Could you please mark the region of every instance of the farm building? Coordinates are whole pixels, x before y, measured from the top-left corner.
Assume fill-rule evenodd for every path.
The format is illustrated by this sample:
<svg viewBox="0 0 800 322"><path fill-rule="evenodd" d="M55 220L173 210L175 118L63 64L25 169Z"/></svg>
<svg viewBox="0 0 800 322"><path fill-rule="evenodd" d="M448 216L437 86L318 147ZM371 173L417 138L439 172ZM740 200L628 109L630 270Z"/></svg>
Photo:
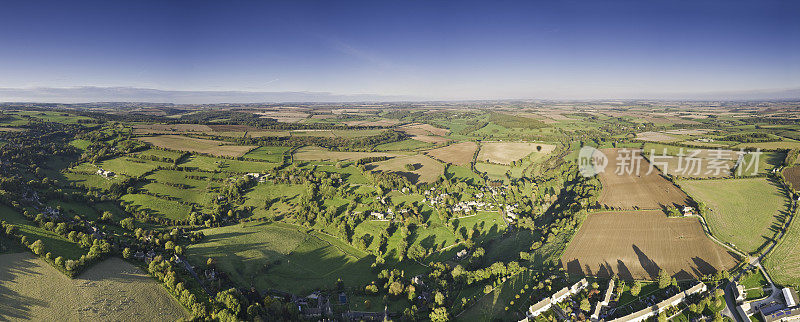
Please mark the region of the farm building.
<svg viewBox="0 0 800 322"><path fill-rule="evenodd" d="M109 171L102 169L104 168L99 168L97 172L97 174L105 178L111 178L115 176L115 174L113 171Z"/></svg>

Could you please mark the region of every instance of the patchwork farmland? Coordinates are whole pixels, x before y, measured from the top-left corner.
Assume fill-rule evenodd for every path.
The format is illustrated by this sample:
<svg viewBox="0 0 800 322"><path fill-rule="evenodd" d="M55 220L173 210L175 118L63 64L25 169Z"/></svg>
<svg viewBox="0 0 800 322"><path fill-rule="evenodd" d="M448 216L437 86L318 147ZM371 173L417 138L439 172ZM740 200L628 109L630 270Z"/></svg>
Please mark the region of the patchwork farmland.
<svg viewBox="0 0 800 322"><path fill-rule="evenodd" d="M661 210L641 211L599 212L589 214L578 233L574 237L561 257L562 263L569 273L602 276L617 275L624 279L654 279L661 268L680 279L698 277L723 269L731 269L737 260L722 247L716 244L706 236L700 223L697 218L669 218Z"/></svg>

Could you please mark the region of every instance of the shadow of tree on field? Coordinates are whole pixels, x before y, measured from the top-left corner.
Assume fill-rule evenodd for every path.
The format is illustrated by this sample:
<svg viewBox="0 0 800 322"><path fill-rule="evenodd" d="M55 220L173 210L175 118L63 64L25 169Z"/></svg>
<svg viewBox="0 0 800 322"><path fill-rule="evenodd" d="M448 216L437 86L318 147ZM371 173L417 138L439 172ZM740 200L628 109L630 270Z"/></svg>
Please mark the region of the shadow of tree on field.
<svg viewBox="0 0 800 322"><path fill-rule="evenodd" d="M630 281L634 279L631 272L630 271L627 266L623 261L618 259L617 262L617 275L618 275L620 279Z"/></svg>
<svg viewBox="0 0 800 322"><path fill-rule="evenodd" d="M638 258L641 266L652 279L654 279L658 276L658 272L662 269L651 259L636 245L631 245Z"/></svg>
<svg viewBox="0 0 800 322"><path fill-rule="evenodd" d="M21 257L28 254L14 254L0 255L2 259L2 264L0 264L0 281L4 281L0 285L0 320L32 320L31 311L32 307L48 307L49 303L39 299L23 295L15 290L11 289L14 285L23 286L16 283L11 283L16 277L24 275L42 275L32 270L36 265L32 260Z"/></svg>

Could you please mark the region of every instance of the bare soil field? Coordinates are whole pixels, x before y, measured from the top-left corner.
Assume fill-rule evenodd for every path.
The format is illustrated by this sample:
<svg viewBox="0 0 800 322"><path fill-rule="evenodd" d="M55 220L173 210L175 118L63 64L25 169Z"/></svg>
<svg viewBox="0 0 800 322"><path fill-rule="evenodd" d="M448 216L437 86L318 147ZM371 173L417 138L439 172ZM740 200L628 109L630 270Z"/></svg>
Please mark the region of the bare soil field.
<svg viewBox="0 0 800 322"><path fill-rule="evenodd" d="M409 124L398 127L398 130L412 136L418 135L420 136L429 135L442 136L447 135L451 131L444 129L438 128L428 124L416 123L412 123L414 124Z"/></svg>
<svg viewBox="0 0 800 322"><path fill-rule="evenodd" d="M151 144L160 147L173 150L211 154L216 156L239 157L245 154L257 146L247 146L233 145L228 142L193 138L176 135L159 135L161 136L143 137L137 139Z"/></svg>
<svg viewBox="0 0 800 322"><path fill-rule="evenodd" d="M331 151L325 148L308 146L299 149L294 152L294 159L302 161L341 161L339 160L355 161L362 158L382 156L393 157L398 156L398 154L377 152L358 152L336 151Z"/></svg>
<svg viewBox="0 0 800 322"><path fill-rule="evenodd" d="M671 136L660 132L643 132L637 134L637 139L642 141L659 142L670 142L679 141L680 139Z"/></svg>
<svg viewBox="0 0 800 322"><path fill-rule="evenodd" d="M444 165L437 161L427 156L419 154L417 155L398 157L388 160L376 163L377 167L371 170L375 171L394 172L404 176L412 183L424 183L436 181L439 176L443 174L444 170ZM410 171L404 167L408 164L414 165L416 169Z"/></svg>
<svg viewBox="0 0 800 322"><path fill-rule="evenodd" d="M790 184L791 188L795 190L800 190L800 166L795 166L785 168L783 171L783 175L785 178L787 183Z"/></svg>
<svg viewBox="0 0 800 322"><path fill-rule="evenodd" d="M234 125L220 124L218 125L208 125L213 131L218 132L231 132L260 131L264 131L261 129L250 126L244 125Z"/></svg>
<svg viewBox="0 0 800 322"><path fill-rule="evenodd" d="M271 118L277 120L278 122L289 123L294 123L298 122L303 119L307 118L310 114L304 112L296 111L267 111L265 112L255 113L262 116L260 117L264 118Z"/></svg>
<svg viewBox="0 0 800 322"><path fill-rule="evenodd" d="M416 135L411 137L412 139L428 143L439 144L444 144L450 141L449 139L443 137L426 135Z"/></svg>
<svg viewBox="0 0 800 322"><path fill-rule="evenodd" d="M554 150L556 146L542 143L518 142L483 142L481 146L477 159L478 161L492 163L508 165L527 156L532 153L537 153L548 154ZM541 150L537 149L541 146Z"/></svg>
<svg viewBox="0 0 800 322"><path fill-rule="evenodd" d="M679 135L702 135L711 131L708 129L679 129L677 130L668 130L664 131L665 133Z"/></svg>
<svg viewBox="0 0 800 322"><path fill-rule="evenodd" d="M21 132L25 129L16 128L4 127L0 127L0 132Z"/></svg>
<svg viewBox="0 0 800 322"><path fill-rule="evenodd" d="M199 124L136 124L134 127L134 134L149 134L172 133L208 133L214 131L211 126Z"/></svg>
<svg viewBox="0 0 800 322"><path fill-rule="evenodd" d="M589 214L561 257L562 263L569 273L597 276L608 276L614 273L624 279L654 279L661 268L680 279L686 279L733 267L736 261L733 256L706 236L698 219L689 217L668 218L662 211L643 211L601 212Z"/></svg>
<svg viewBox="0 0 800 322"><path fill-rule="evenodd" d="M468 164L472 161L478 147L475 142L470 141L468 142L457 143L444 147L427 151L426 154L434 158L444 162L459 165L464 165Z"/></svg>
<svg viewBox="0 0 800 322"><path fill-rule="evenodd" d="M631 160L620 162L618 158L625 160L626 156L621 156L618 149L604 149L600 151L608 158L608 163L604 171L598 175L603 187L599 200L602 205L615 209L661 209L665 207L681 206L688 204L688 196L672 183L661 176L661 172L656 169L649 171L650 163L641 157L637 172L635 165L631 168ZM630 173L623 171L617 172L619 164L623 170L631 169ZM639 151L631 153L638 155Z"/></svg>
<svg viewBox="0 0 800 322"><path fill-rule="evenodd" d="M136 267L120 259L112 258L96 265L75 279L70 279L42 260L28 253L0 254L0 320L76 321L119 321L123 320L146 321L155 321L176 320L191 317L188 313L163 287Z"/></svg>
<svg viewBox="0 0 800 322"><path fill-rule="evenodd" d="M389 127L393 126L399 123L399 121L398 120L388 119L380 119L382 120L366 121L351 121L345 122L346 125L351 126L370 126Z"/></svg>

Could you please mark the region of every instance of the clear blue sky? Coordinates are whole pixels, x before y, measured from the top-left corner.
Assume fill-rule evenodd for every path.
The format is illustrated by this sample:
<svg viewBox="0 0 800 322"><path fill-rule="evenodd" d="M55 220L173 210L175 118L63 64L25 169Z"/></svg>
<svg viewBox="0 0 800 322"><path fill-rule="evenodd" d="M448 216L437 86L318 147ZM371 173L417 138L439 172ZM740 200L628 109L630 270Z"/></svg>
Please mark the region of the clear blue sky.
<svg viewBox="0 0 800 322"><path fill-rule="evenodd" d="M128 86L174 90L317 91L345 94L363 93L453 99L492 98L553 98L608 97L658 93L800 88L800 1L554 1L359 1L106 1L4 1L0 8L0 87Z"/></svg>

